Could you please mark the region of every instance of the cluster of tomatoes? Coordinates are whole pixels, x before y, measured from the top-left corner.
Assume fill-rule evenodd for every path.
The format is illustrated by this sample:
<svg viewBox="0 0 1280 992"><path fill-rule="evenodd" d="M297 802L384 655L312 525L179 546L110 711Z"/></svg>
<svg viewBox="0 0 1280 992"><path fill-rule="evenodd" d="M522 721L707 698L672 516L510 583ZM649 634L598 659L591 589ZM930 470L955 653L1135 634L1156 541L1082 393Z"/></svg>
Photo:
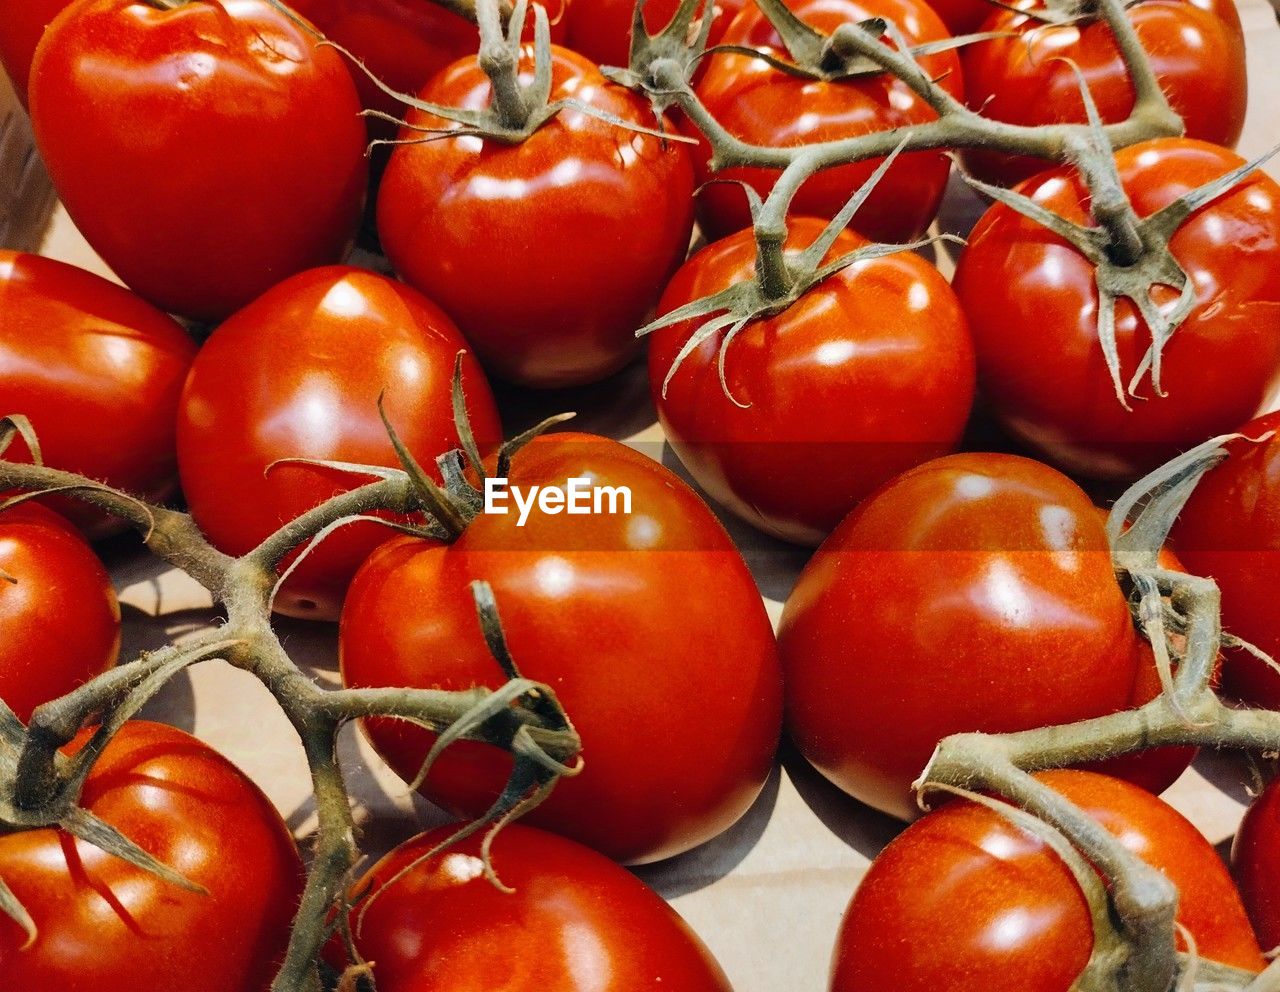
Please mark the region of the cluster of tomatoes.
<svg viewBox="0 0 1280 992"><path fill-rule="evenodd" d="M552 687L582 738L585 768L486 850L478 838L435 852L448 830L408 841L353 886L349 941L335 940L326 968L372 974L382 992L486 988L726 991L728 979L672 909L620 867L671 858L723 833L760 795L784 730L809 761L852 798L909 821L918 814L910 786L943 736L1064 724L1141 705L1161 692L1157 667L1113 572L1098 496L1215 434L1280 432L1280 414L1254 419L1280 380L1280 186L1258 171L1192 214L1169 242L1196 298L1164 354L1161 387L1118 401L1100 344L1093 265L1060 237L1002 203L981 218L950 284L924 256L905 250L852 263L775 313L686 348L698 322L669 323L648 338L653 404L672 449L707 496L767 534L817 549L789 597L776 637L743 556L702 498L667 468L608 437L544 433L514 456L508 482L528 490L581 478L630 493L631 513L474 515L451 541L387 530L421 521L384 514L343 524L288 560L276 610L338 626L346 687L500 688L504 680L476 620L472 581L489 582L522 675ZM39 149L71 218L128 289L54 260L0 252L0 413L28 418L3 455L69 471L156 503L181 497L210 543L242 556L301 514L369 479L352 466L399 466L383 417L421 466L473 439L485 474L495 474L504 424L487 377L547 390L603 381L637 358L641 324L755 277L756 244L740 186L708 185L712 147L679 112L661 123L645 98L605 79L598 66L626 63L633 6L624 0L571 0L554 19L548 100L569 102L522 143L501 143L430 108L483 112L492 94L471 23L425 0L296 0L292 15L270 0L0 1L0 56L31 113ZM100 755L79 802L194 885L183 889L53 827L0 835L0 880L31 915L0 917L0 986L20 992L97 989L124 979L141 990L265 992L282 958L302 885L302 863L282 821L254 785L214 751L173 729L131 721ZM909 826L878 858L852 900L834 955L832 992L1067 992L1091 956L1091 912L1071 872L1046 843L986 808L957 801ZM794 0L792 11L819 31L874 17L893 21L931 79L990 118L1029 126L1085 118L1071 61L1083 70L1104 120L1124 120L1135 96L1108 25L1094 16L1046 25L1039 6L909 0ZM1237 887L1209 844L1158 795L1191 764L1192 750L1165 748L1043 778L1179 885L1179 922L1200 956L1254 972L1280 938L1280 789L1270 788L1251 809L1237 841ZM121 620L108 575L87 541L112 534L114 522L64 492L0 511L0 696L19 719L116 664ZM1244 38L1230 2L1139 0L1129 15L1187 136L1147 141L1115 153L1119 182L1141 218L1245 164L1233 151L1245 114ZM764 13L749 2L714 8L713 42L738 47L706 56L695 72L695 95L728 132L752 144L783 147L927 123L936 113L916 89L882 71L821 80L778 67L792 56ZM1219 580L1227 631L1280 654L1280 440L1240 441L1188 504L1167 563ZM919 237L937 217L952 163L926 150L896 158L828 256ZM1090 191L1075 170L988 149L962 151L965 168L1070 220L1088 224ZM479 818L503 791L513 759L487 744L450 746L419 787L458 818ZM879 163L840 165L808 180L792 203L787 245L805 249ZM363 728L388 765L413 782L437 738L412 722L380 719ZM1234 649L1223 660L1224 689L1246 703L1280 709L1280 675L1252 654ZM1115 328L1121 369L1136 372L1152 338L1136 307L1119 302ZM398 279L344 264L369 198L379 244ZM718 174L768 193L777 171L743 167ZM643 7L651 30L671 19L674 1ZM936 44L975 28L993 34L955 50ZM454 364L461 351L465 428L454 406ZM710 244L686 258L695 218ZM418 95L408 115L386 88ZM317 43L316 27L359 61ZM489 857L514 895L491 884ZM366 156L370 136L395 145Z"/></svg>

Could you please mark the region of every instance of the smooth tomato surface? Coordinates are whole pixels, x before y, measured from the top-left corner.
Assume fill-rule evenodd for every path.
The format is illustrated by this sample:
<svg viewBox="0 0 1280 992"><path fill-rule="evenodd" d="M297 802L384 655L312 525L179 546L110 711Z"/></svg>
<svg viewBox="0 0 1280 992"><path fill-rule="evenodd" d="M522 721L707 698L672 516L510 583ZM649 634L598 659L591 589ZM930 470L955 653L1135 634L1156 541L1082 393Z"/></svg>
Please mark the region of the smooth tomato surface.
<svg viewBox="0 0 1280 992"><path fill-rule="evenodd" d="M173 493L177 476L174 420L182 387L197 347L180 325L124 288L72 266L34 255L0 251L0 391L4 414L23 414L31 420L46 464L98 480L148 500L161 501ZM95 536L119 529L119 525L75 500L49 497L59 509ZM4 457L10 460L30 460L24 441L17 437Z"/></svg>
<svg viewBox="0 0 1280 992"><path fill-rule="evenodd" d="M3 0L0 4L0 63L8 74L23 105L27 104L28 81L34 52L46 26L73 0Z"/></svg>
<svg viewBox="0 0 1280 992"><path fill-rule="evenodd" d="M381 393L390 422L423 467L433 472L436 457L459 445L450 399L456 352L466 347L453 325L439 309L411 288L368 271L332 266L300 274L279 285L220 326L199 353L185 387L178 422L178 452L183 489L196 522L217 547L233 556L246 553L289 521L334 495L367 483L371 478L317 466L288 464L267 468L282 458L308 458L397 467L399 463L376 406ZM336 619L348 582L368 553L393 533L377 524L362 521L336 530L302 563L275 600L280 612L313 619ZM464 360L464 387L473 429L485 450L497 444L502 432L488 384L470 357Z"/></svg>
<svg viewBox="0 0 1280 992"><path fill-rule="evenodd" d="M1018 11L991 8L980 30L1008 35L978 42L961 50L967 104L992 119L1028 126L1088 120L1072 63L1084 74L1103 121L1120 123L1130 115L1135 100L1132 84L1109 27L1099 18L1071 25L1047 26ZM1234 148L1243 128L1247 99L1244 40L1234 3L1229 0L1144 0L1129 7L1128 15L1172 108L1184 118L1187 137ZM984 181L1011 186L1047 168L1043 160L968 148L961 153L966 168ZM1024 10L1038 6L1038 0L1020 0L1014 5Z"/></svg>
<svg viewBox="0 0 1280 992"><path fill-rule="evenodd" d="M754 802L772 767L781 721L781 682L773 634L753 579L727 534L699 498L663 466L614 441L589 435L557 434L540 437L517 455L510 476L511 486L560 485L574 477L590 477L596 485L630 487L633 513L574 516L534 513L522 528L514 515L481 514L453 545L396 538L373 553L352 584L339 632L343 680L348 686L500 687L505 679L481 638L469 583L477 578L491 582L511 650L525 677L551 685L583 739L584 772L559 784L548 801L528 816L527 822L570 836L628 864L655 861L687 850L729 828ZM452 746L435 765L422 790L427 797L458 816L478 816L496 799L511 767L510 756L486 745L464 742ZM375 747L403 777L413 779L434 740L429 732L400 721L369 721L364 726Z"/></svg>
<svg viewBox="0 0 1280 992"><path fill-rule="evenodd" d="M1103 479L1132 479L1211 436L1231 431L1254 416L1280 374L1280 185L1259 171L1193 214L1172 237L1170 249L1196 288L1195 306L1164 349L1163 397L1154 396L1146 379L1128 411L1117 400L1098 337L1098 297L1092 263L1058 236L998 203L979 220L960 259L953 285L968 316L977 350L980 388L1004 426L1048 460L1074 474ZM1128 147L1115 156L1123 186L1140 218L1154 213L1182 195L1245 163L1229 150L1185 139L1162 139ZM1087 191L1075 170L1061 168L1040 174L1020 190L1046 208L1070 220L1087 224ZM1121 300L1116 307L1116 328L1122 379L1126 386L1150 344L1150 329L1127 300Z"/></svg>
<svg viewBox="0 0 1280 992"><path fill-rule="evenodd" d="M106 569L71 524L45 508L27 502L0 513L0 698L26 723L35 707L65 694L115 664L120 646L120 609Z"/></svg>
<svg viewBox="0 0 1280 992"><path fill-rule="evenodd" d="M1280 946L1280 781L1273 781L1249 807L1236 834L1232 849L1232 870L1245 906L1262 946L1269 949Z"/></svg>
<svg viewBox="0 0 1280 992"><path fill-rule="evenodd" d="M548 992L732 992L727 979L707 948L672 908L628 872L592 850L555 835L516 825L499 834L491 850L495 870L515 894L501 893L483 874L479 838L470 838L423 862L393 884L387 881L448 838L455 828L440 828L401 845L371 869L359 886L368 885L372 900L356 943L364 959L372 961L379 992Z"/></svg>
<svg viewBox="0 0 1280 992"><path fill-rule="evenodd" d="M794 742L819 771L857 799L904 819L917 814L909 786L924 768L938 741L954 732L1002 732L1070 722L1127 708L1132 698L1138 656L1128 606L1113 573L1103 525L1085 494L1071 480L1042 464L1012 455L957 454L924 464L888 483L842 521L803 571L786 605L778 637L787 688L787 727Z"/></svg>
<svg viewBox="0 0 1280 992"><path fill-rule="evenodd" d="M734 53L710 55L707 69L695 89L707 109L731 134L751 144L778 147L826 141L916 125L937 118L933 110L904 83L885 73L835 82L817 81L790 76L759 59ZM950 160L936 152L917 152L899 156L850 225L873 241L904 242L920 236L936 215L950 171ZM843 23L881 16L896 23L911 45L949 38L939 17L922 0L803 0L790 6L802 20L828 33ZM791 214L830 218L837 213L882 161L875 159L822 171L808 179L792 201ZM710 185L699 193L698 220L707 237L716 238L751 226L747 200L735 183ZM747 46L790 60L780 38L758 7L750 4L728 25L722 42ZM963 93L959 58L953 51L919 57L921 67L957 97ZM715 178L745 181L765 197L780 174L776 169L736 168L714 173ZM701 138L696 153L699 184L711 179L709 145Z"/></svg>
<svg viewBox="0 0 1280 992"><path fill-rule="evenodd" d="M995 812L971 803L952 802L909 827L876 858L845 914L833 962L831 992L1068 992L1088 961L1093 940L1088 908L1073 875L1048 845ZM1265 965L1238 894L1214 849L1180 813L1145 791L1114 778L1078 771L1059 771L1037 775L1102 824L1131 851L1160 870L1179 887L1178 921L1193 935L1201 957L1257 972Z"/></svg>
<svg viewBox="0 0 1280 992"><path fill-rule="evenodd" d="M1280 579L1280 439L1273 437L1259 444L1243 440L1230 444L1231 457L1203 478L1175 525L1174 540L1191 573L1213 578L1221 590L1222 627L1275 657L1280 657L1280 618L1277 614L1275 590ZM1229 694L1265 708L1280 708L1280 675L1245 651L1237 649L1227 651L1223 674L1224 690ZM1280 413L1270 413L1238 429L1248 438L1259 439L1280 430Z"/></svg>
<svg viewBox="0 0 1280 992"><path fill-rule="evenodd" d="M87 0L50 25L37 50L31 73L31 112L38 144L60 197L86 239L128 286L164 310L207 321L219 320L294 272L340 260L352 241L362 206L367 170L358 96L341 56L263 0L195 1L167 11L136 0Z"/></svg>
<svg viewBox="0 0 1280 992"><path fill-rule="evenodd" d="M266 992L282 959L303 883L301 859L279 814L257 787L226 759L190 735L163 725L135 720L123 728L99 758L84 787L80 804L208 893L190 893L52 827L0 837L0 874L32 916L40 934L32 947L23 951L24 931L0 915L0 968L7 992L95 992L113 987L145 992ZM82 746L89 737L86 730L72 746Z"/></svg>
<svg viewBox="0 0 1280 992"><path fill-rule="evenodd" d="M702 321L676 324L651 334L649 357L651 391L667 439L704 490L752 524L786 540L818 545L855 504L892 476L953 449L964 430L974 396L974 355L964 316L947 282L930 263L911 252L852 265L813 289L783 313L748 324L732 341L725 356L725 374L732 400L721 385L717 364L724 332L709 339L685 359L663 395L663 384L680 350ZM680 269L661 299L660 315L754 276L755 239L745 230L701 250ZM789 224L789 247L802 250L818 236L826 222L800 217ZM848 230L838 237L828 257L841 256L867 243Z"/></svg>
<svg viewBox="0 0 1280 992"><path fill-rule="evenodd" d="M557 387L596 381L620 369L638 351L634 333L656 302L661 287L685 255L692 225L693 171L686 146L631 132L573 110L565 110L519 146L505 146L465 135L396 149L378 195L378 231L395 271L440 304L456 322L491 374L528 386ZM575 53L553 46L551 101L569 97L650 129L658 124L646 101L606 81L595 66ZM488 104L491 88L474 57L449 66L420 93L421 100L479 110ZM446 121L414 110L409 124L442 128ZM531 79L532 51L524 48L521 76Z"/></svg>

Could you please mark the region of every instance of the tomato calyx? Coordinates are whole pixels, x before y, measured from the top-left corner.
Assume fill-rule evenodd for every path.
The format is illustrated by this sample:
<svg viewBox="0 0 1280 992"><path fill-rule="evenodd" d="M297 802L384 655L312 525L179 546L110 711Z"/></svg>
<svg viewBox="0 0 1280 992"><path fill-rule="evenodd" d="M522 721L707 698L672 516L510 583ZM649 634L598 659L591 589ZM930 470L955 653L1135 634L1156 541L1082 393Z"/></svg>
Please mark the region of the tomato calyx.
<svg viewBox="0 0 1280 992"><path fill-rule="evenodd" d="M695 15L702 0L681 0L670 22L658 33L651 33L643 17L643 3L636 4L633 13L629 65L625 67L601 66L601 72L612 81L647 96L659 118L676 100L677 91L691 79L697 65L706 54L713 16L705 16L698 20L695 28Z"/></svg>

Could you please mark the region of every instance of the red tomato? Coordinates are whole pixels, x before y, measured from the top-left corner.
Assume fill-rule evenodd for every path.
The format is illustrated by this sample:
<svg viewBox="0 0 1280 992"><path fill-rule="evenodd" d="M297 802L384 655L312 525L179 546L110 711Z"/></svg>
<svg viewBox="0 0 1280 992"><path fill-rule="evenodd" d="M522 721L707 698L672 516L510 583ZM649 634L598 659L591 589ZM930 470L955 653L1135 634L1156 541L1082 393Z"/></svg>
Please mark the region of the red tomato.
<svg viewBox="0 0 1280 992"><path fill-rule="evenodd" d="M408 538L387 543L371 556L352 584L339 633L343 680L348 686L500 687L504 678L481 637L469 583L480 578L492 584L511 650L526 677L551 685L582 737L586 771L562 783L526 821L562 833L627 863L654 861L683 852L723 832L750 807L771 770L781 723L781 686L775 643L759 593L737 549L706 506L665 467L616 442L587 435L559 434L538 438L514 459L510 486L566 486L568 479L587 476L595 486L630 487L632 512L578 516L535 512L522 527L514 514L481 514L452 546ZM459 743L442 755L422 789L427 797L458 816L479 816L497 796L512 766L509 754L479 743ZM404 778L414 778L434 739L427 731L400 721L370 721L364 726L375 747ZM432 602L432 611L404 610L405 602Z"/></svg>
<svg viewBox="0 0 1280 992"><path fill-rule="evenodd" d="M632 0L573 0L566 7L567 37L565 45L602 66L626 67L629 63L632 28L635 6ZM729 23L747 4L747 0L720 0L712 5L714 19L707 42L709 48L719 43ZM650 0L643 8L644 21L650 34L656 34L670 24L680 5L680 0Z"/></svg>
<svg viewBox="0 0 1280 992"><path fill-rule="evenodd" d="M0 915L0 968L7 992L92 992L107 988L127 988L143 992L266 992L285 951L291 918L302 892L302 866L294 844L279 814L255 785L223 757L191 736L161 724L133 721L123 728L98 760L82 791L81 805L208 893L193 893L166 882L54 827L0 836L0 874L32 916L40 934L32 947L23 951L24 933L15 923ZM88 731L74 745L87 741Z"/></svg>
<svg viewBox="0 0 1280 992"><path fill-rule="evenodd" d="M1018 11L990 8L981 30L1007 36L971 44L961 50L967 103L992 119L1027 126L1088 120L1072 62L1084 75L1103 121L1124 122L1133 109L1134 95L1130 77L1108 25L1099 18L1078 24L1047 26ZM1234 148L1243 128L1247 98L1244 39L1233 0L1144 0L1128 7L1128 15L1171 106L1184 118L1187 137ZM1046 169L1044 160L967 148L961 152L966 169L987 182L1011 186ZM1015 0L1018 9L1035 9L1040 0Z"/></svg>
<svg viewBox="0 0 1280 992"><path fill-rule="evenodd" d="M730 133L752 144L777 147L845 138L867 133L905 127L936 119L934 111L904 83L885 73L833 83L793 77L756 58L722 52L708 58L708 69L694 88L705 106ZM855 217L852 226L873 241L905 242L921 235L936 215L947 181L951 162L943 155L932 151L900 155ZM945 27L923 0L802 0L789 6L806 22L829 33L842 23L881 16L896 23L911 45L948 38ZM833 218L883 160L876 159L823 171L807 180L791 204L792 214ZM734 184L715 184L699 194L698 220L707 237L718 238L751 225L744 192ZM743 45L789 60L780 38L758 7L748 6L728 25L722 42ZM963 94L959 60L954 51L920 57L921 66L957 97ZM715 178L746 181L764 197L776 181L778 170L734 168L715 173ZM709 180L710 148L702 138L696 154L699 183Z"/></svg>
<svg viewBox="0 0 1280 992"><path fill-rule="evenodd" d="M1055 234L999 203L978 222L959 261L954 286L969 319L977 349L980 387L1005 428L1066 471L1093 478L1132 479L1211 436L1227 432L1252 417L1280 378L1280 332L1273 317L1280 302L1280 186L1259 171L1191 216L1172 238L1170 248L1196 288L1196 305L1164 350L1163 398L1153 396L1147 379L1129 411L1118 402L1098 338L1098 297L1093 264ZM1152 214L1185 193L1243 164L1233 152L1196 141L1164 139L1127 147L1115 156L1124 187L1140 218ZM1073 221L1085 224L1088 194L1076 171L1064 168L1041 174L1020 189L1042 206ZM1152 341L1148 327L1128 300L1120 300L1115 311L1122 380L1126 385Z"/></svg>
<svg viewBox="0 0 1280 992"><path fill-rule="evenodd" d="M787 726L803 754L836 785L862 801L904 819L917 813L909 788L943 736L964 731L1003 732L1077 721L1128 707L1138 658L1129 609L1113 573L1104 530L1094 507L1075 483L1044 465L1013 455L959 454L929 462L888 483L844 520L803 571L784 611L778 640L787 684Z"/></svg>
<svg viewBox="0 0 1280 992"><path fill-rule="evenodd" d="M23 504L0 513L0 697L26 723L35 707L67 693L115 664L120 646L120 609L107 572L97 557L71 525L51 511L32 504Z"/></svg>
<svg viewBox="0 0 1280 992"><path fill-rule="evenodd" d="M931 264L909 252L846 267L779 315L750 323L733 339L724 358L730 400L719 379L718 360L723 333L710 339L685 359L663 395L664 380L698 323L685 321L652 334L649 357L652 396L668 441L703 489L749 522L783 539L816 546L862 497L896 474L954 449L965 427L973 400L974 356L964 316L948 284ZM751 232L745 230L701 250L677 274L659 302L660 315L752 277L757 252ZM826 222L804 218L789 223L789 247L801 248L815 240ZM838 257L866 244L860 236L846 230L835 242L828 257Z"/></svg>
<svg viewBox="0 0 1280 992"><path fill-rule="evenodd" d="M833 960L831 992L1068 992L1090 958L1093 936L1087 904L1068 868L1046 844L997 813L972 803L953 802L915 823L885 848L863 879L845 915ZM1114 778L1077 771L1058 771L1038 776L1098 821L1135 854L1162 871L1179 889L1178 921L1194 936L1201 957L1256 972L1265 965L1234 886L1212 847L1179 812L1139 788Z"/></svg>
<svg viewBox="0 0 1280 992"><path fill-rule="evenodd" d="M1174 527L1174 540L1191 573L1214 578L1222 591L1222 622L1225 630L1252 643L1274 657L1280 657L1280 625L1274 593L1280 578L1280 437L1258 445L1244 440L1230 445L1231 457L1203 478ZM1266 708L1280 708L1280 675L1243 650L1227 651L1223 679L1226 693ZM1240 432L1255 439L1280 429L1280 412L1268 414L1240 428Z"/></svg>
<svg viewBox="0 0 1280 992"><path fill-rule="evenodd" d="M0 0L0 61L12 81L14 89L23 105L27 104L28 81L33 54L45 28L73 0Z"/></svg>
<svg viewBox="0 0 1280 992"><path fill-rule="evenodd" d="M1263 947L1270 950L1280 945L1280 780L1272 782L1247 810L1236 835L1232 849L1232 868L1246 909Z"/></svg>
<svg viewBox="0 0 1280 992"><path fill-rule="evenodd" d="M176 484L175 416L182 385L197 348L181 326L126 290L88 272L39 256L0 251L0 390L5 414L24 414L32 421L46 464L93 478L155 502L171 496ZM96 536L120 529L118 523L74 500L52 498L60 510ZM3 457L24 462L31 457L20 437Z"/></svg>
<svg viewBox="0 0 1280 992"><path fill-rule="evenodd" d="M505 992L731 992L731 986L709 951L671 907L628 872L586 847L541 831L513 825L499 834L492 848L493 863L503 882L516 890L505 894L484 877L479 838L469 839L422 863L414 863L450 836L454 828L437 829L401 845L371 869L354 891L369 890L372 901L358 931L357 948L372 965L379 992L473 992L500 988ZM412 865L411 870L393 883L387 880Z"/></svg>
<svg viewBox="0 0 1280 992"><path fill-rule="evenodd" d="M398 274L436 300L454 318L491 373L528 386L556 387L595 381L619 370L638 350L634 333L655 304L659 290L686 253L692 224L693 175L686 147L629 131L568 109L518 146L504 146L469 136L398 148L393 154L378 197L378 227L383 245ZM577 54L553 46L551 101L571 97L646 128L655 126L654 115L642 97L606 82L596 67ZM488 104L491 88L475 57L447 68L421 92L421 100L479 110ZM409 123L440 128L448 122L414 110ZM532 52L527 46L522 56L522 78L531 79Z"/></svg>
<svg viewBox="0 0 1280 992"><path fill-rule="evenodd" d="M227 0L187 3L168 11L136 0L83 0L52 24L37 50L31 74L31 111L37 141L57 190L76 225L112 269L140 295L164 309L205 321L219 320L296 271L339 260L350 245L359 219L367 172L358 98L341 56L332 48L317 48L312 36L264 0Z"/></svg>
<svg viewBox="0 0 1280 992"><path fill-rule="evenodd" d="M389 420L420 463L431 472L437 456L459 445L450 400L455 355L464 345L452 323L434 305L409 287L361 269L334 267L304 272L282 283L220 326L199 354L187 382L178 419L178 452L183 488L195 520L217 547L232 555L246 554L287 522L333 496L372 479L317 466L288 464L266 469L281 458L309 458L398 467L399 463L376 406L382 392ZM336 619L349 581L365 557L392 532L364 521L335 530L299 567L276 598L279 612L314 619ZM473 360L464 361L464 384L472 424L479 443L488 451L501 437L501 428L489 388Z"/></svg>
<svg viewBox="0 0 1280 992"><path fill-rule="evenodd" d="M995 6L988 0L929 0L929 5L938 15L952 36L975 32L992 12Z"/></svg>

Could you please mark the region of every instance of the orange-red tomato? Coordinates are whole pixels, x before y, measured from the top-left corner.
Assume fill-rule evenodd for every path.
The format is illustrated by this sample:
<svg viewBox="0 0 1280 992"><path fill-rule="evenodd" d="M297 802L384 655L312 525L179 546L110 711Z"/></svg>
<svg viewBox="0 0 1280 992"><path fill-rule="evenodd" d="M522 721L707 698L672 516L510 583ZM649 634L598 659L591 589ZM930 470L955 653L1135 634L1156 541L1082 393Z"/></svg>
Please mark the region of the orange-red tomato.
<svg viewBox="0 0 1280 992"><path fill-rule="evenodd" d="M1273 781L1247 810L1235 838L1232 849L1232 869L1245 906L1262 945L1267 950L1280 946L1280 781Z"/></svg>
<svg viewBox="0 0 1280 992"><path fill-rule="evenodd" d="M0 63L8 74L20 101L26 106L30 68L35 49L46 27L73 0L3 0L0 4Z"/></svg>

